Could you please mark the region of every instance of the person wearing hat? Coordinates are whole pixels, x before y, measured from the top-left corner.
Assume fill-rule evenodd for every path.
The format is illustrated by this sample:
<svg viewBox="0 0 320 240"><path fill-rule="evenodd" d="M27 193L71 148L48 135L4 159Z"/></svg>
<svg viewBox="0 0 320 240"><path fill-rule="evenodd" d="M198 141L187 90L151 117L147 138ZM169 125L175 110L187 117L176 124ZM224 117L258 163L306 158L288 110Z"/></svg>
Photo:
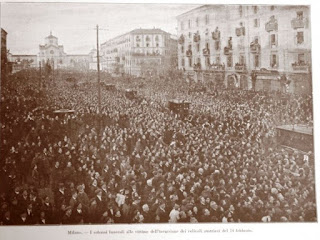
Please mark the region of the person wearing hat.
<svg viewBox="0 0 320 240"><path fill-rule="evenodd" d="M27 214L26 210L22 210L20 213L18 218L14 221L14 225L27 225L29 224L27 220Z"/></svg>
<svg viewBox="0 0 320 240"><path fill-rule="evenodd" d="M77 208L73 209L71 217L73 225L74 224L82 224L86 223L87 219L87 215L85 211L81 202L79 202L76 206L76 207Z"/></svg>
<svg viewBox="0 0 320 240"><path fill-rule="evenodd" d="M65 209L65 212L61 220L61 223L64 224L72 224L73 222L71 215L72 215L72 208L71 206L67 206Z"/></svg>
<svg viewBox="0 0 320 240"><path fill-rule="evenodd" d="M158 203L158 207L155 214L156 214L156 219L155 217L156 222L163 223L168 223L169 217L169 215L166 210L166 205L164 200L159 200Z"/></svg>
<svg viewBox="0 0 320 240"><path fill-rule="evenodd" d="M66 199L66 196L64 183L62 183L60 182L58 186L58 190L56 191L54 195L55 199L55 204L56 208L60 209L61 206L63 202L68 201L68 199Z"/></svg>
<svg viewBox="0 0 320 240"><path fill-rule="evenodd" d="M153 213L151 212L149 207L148 204L144 204L142 207L142 209L141 214L142 214L144 219L143 222L146 223L152 223L154 222L154 218L155 218Z"/></svg>
<svg viewBox="0 0 320 240"><path fill-rule="evenodd" d="M96 205L96 211L98 215L100 215L104 212L106 205L106 199L107 198L103 197L103 190L99 188L95 192L96 195L94 199L95 199Z"/></svg>
<svg viewBox="0 0 320 240"><path fill-rule="evenodd" d="M88 196L85 192L85 188L84 184L82 184L78 186L77 189L78 190L77 201L82 204L83 209L87 209L89 206L89 200Z"/></svg>
<svg viewBox="0 0 320 240"><path fill-rule="evenodd" d="M4 212L3 217L0 223L3 225L13 225L14 223L11 218L10 210L8 209Z"/></svg>
<svg viewBox="0 0 320 240"><path fill-rule="evenodd" d="M54 214L54 210L51 201L50 203L50 199L49 196L44 196L44 201L42 205L40 210L43 211L47 220L47 222L52 222L53 220L54 215L52 214Z"/></svg>

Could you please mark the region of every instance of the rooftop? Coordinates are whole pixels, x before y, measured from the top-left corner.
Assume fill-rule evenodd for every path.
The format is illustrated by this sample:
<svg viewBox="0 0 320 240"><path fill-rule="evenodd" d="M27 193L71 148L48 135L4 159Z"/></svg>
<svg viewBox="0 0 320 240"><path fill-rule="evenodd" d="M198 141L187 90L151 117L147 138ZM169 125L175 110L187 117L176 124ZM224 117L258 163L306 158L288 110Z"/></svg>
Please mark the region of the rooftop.
<svg viewBox="0 0 320 240"><path fill-rule="evenodd" d="M50 35L45 38L53 38L57 39L58 38L52 35L52 31L50 31Z"/></svg>
<svg viewBox="0 0 320 240"><path fill-rule="evenodd" d="M309 135L313 135L313 127L311 127L304 125L294 125L294 127L293 129L293 125L281 125L283 126L278 126L277 129L288 131L289 131L305 134Z"/></svg>

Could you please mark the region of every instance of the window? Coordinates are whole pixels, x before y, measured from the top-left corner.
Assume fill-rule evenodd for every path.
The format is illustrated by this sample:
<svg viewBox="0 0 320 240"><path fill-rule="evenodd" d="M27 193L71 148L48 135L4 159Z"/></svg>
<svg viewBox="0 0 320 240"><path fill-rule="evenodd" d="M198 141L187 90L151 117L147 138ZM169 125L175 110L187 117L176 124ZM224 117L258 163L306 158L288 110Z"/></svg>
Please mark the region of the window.
<svg viewBox="0 0 320 240"><path fill-rule="evenodd" d="M245 56L244 55L240 55L239 60L239 64L243 66L244 64L245 66Z"/></svg>
<svg viewBox="0 0 320 240"><path fill-rule="evenodd" d="M206 25L209 24L210 20L208 13L206 16L205 14L205 23Z"/></svg>
<svg viewBox="0 0 320 240"><path fill-rule="evenodd" d="M216 56L216 64L220 64L220 56Z"/></svg>
<svg viewBox="0 0 320 240"><path fill-rule="evenodd" d="M242 6L239 6L239 14L241 18L243 14L243 11Z"/></svg>
<svg viewBox="0 0 320 240"><path fill-rule="evenodd" d="M232 54L229 54L227 57L227 67L232 67L233 65L233 58Z"/></svg>
<svg viewBox="0 0 320 240"><path fill-rule="evenodd" d="M196 25L198 28L199 24L199 18L197 16L196 21Z"/></svg>
<svg viewBox="0 0 320 240"><path fill-rule="evenodd" d="M258 10L258 6L253 6L253 10L254 14L257 14Z"/></svg>
<svg viewBox="0 0 320 240"><path fill-rule="evenodd" d="M156 47L159 47L159 43L156 43Z"/></svg>
<svg viewBox="0 0 320 240"><path fill-rule="evenodd" d="M277 66L277 55L275 54L271 54L271 60L270 64L272 68L276 68Z"/></svg>
<svg viewBox="0 0 320 240"><path fill-rule="evenodd" d="M189 67L192 67L192 59L193 58L189 57Z"/></svg>
<svg viewBox="0 0 320 240"><path fill-rule="evenodd" d="M302 44L304 41L304 33L302 32L297 32L297 44Z"/></svg>
<svg viewBox="0 0 320 240"><path fill-rule="evenodd" d="M51 49L50 54L54 54L54 51L52 50Z"/></svg>
<svg viewBox="0 0 320 240"><path fill-rule="evenodd" d="M207 41L206 45L206 49L209 49L210 47L209 43Z"/></svg>
<svg viewBox="0 0 320 240"><path fill-rule="evenodd" d="M140 44L138 43L137 42L136 47L140 47Z"/></svg>
<svg viewBox="0 0 320 240"><path fill-rule="evenodd" d="M183 55L184 51L184 46L181 46L181 52Z"/></svg>
<svg viewBox="0 0 320 240"><path fill-rule="evenodd" d="M201 51L200 50L200 44L199 43L195 46L197 46L197 52Z"/></svg>
<svg viewBox="0 0 320 240"><path fill-rule="evenodd" d="M259 19L254 19L254 27L259 27L260 26L260 22Z"/></svg>
<svg viewBox="0 0 320 240"><path fill-rule="evenodd" d="M274 34L272 34L271 33L270 38L271 47L274 46L276 46L276 35Z"/></svg>
<svg viewBox="0 0 320 240"><path fill-rule="evenodd" d="M275 8L276 7L272 5L270 8L270 9L272 12Z"/></svg>
<svg viewBox="0 0 320 240"><path fill-rule="evenodd" d="M190 31L188 35L189 37L190 39L192 37L192 33Z"/></svg>
<svg viewBox="0 0 320 240"><path fill-rule="evenodd" d="M260 67L260 57L257 53L255 56L254 54L254 67L256 68Z"/></svg>
<svg viewBox="0 0 320 240"><path fill-rule="evenodd" d="M303 54L298 54L298 63L301 65L305 64L305 54L301 53Z"/></svg>
<svg viewBox="0 0 320 240"><path fill-rule="evenodd" d="M181 22L180 27L181 30L184 30L184 22Z"/></svg>
<svg viewBox="0 0 320 240"><path fill-rule="evenodd" d="M298 11L297 14L297 19L302 20L303 20L303 11Z"/></svg>
<svg viewBox="0 0 320 240"><path fill-rule="evenodd" d="M181 66L183 66L184 68L185 64L185 59L183 57L181 60Z"/></svg>
<svg viewBox="0 0 320 240"><path fill-rule="evenodd" d="M146 47L149 47L149 43L146 43Z"/></svg>
<svg viewBox="0 0 320 240"><path fill-rule="evenodd" d="M206 61L206 66L210 66L210 57L206 57L205 60L206 60L205 63Z"/></svg>
<svg viewBox="0 0 320 240"><path fill-rule="evenodd" d="M188 27L190 30L191 26L191 20L188 20Z"/></svg>

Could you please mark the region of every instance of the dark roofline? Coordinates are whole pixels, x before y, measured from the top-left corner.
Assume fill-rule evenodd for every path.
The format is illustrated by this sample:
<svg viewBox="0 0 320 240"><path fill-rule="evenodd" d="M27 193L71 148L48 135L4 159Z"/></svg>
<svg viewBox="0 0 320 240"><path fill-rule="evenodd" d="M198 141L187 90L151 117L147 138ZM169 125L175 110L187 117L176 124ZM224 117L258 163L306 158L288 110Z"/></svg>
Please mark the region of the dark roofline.
<svg viewBox="0 0 320 240"><path fill-rule="evenodd" d="M2 28L1 27L1 31L5 32L7 36L7 33L8 35L7 31Z"/></svg>

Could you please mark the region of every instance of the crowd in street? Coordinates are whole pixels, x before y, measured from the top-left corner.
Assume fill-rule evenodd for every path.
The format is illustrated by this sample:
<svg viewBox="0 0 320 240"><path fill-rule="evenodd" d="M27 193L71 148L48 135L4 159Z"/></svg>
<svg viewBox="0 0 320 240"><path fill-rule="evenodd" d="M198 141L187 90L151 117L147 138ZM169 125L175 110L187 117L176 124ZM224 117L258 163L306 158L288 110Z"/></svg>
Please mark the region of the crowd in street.
<svg viewBox="0 0 320 240"><path fill-rule="evenodd" d="M138 81L115 81L118 90L101 89L101 113L98 106L97 84L84 84L77 87L60 79L40 91L37 78L31 70L16 75L1 88L1 122L0 223L6 225L57 224L163 223L232 222L317 222L316 214L314 158L311 152L304 154L299 151L281 147L276 142L276 125L299 124L312 125L312 96L303 96L239 90L217 90L212 94L188 91L193 86L182 81L150 81L139 85ZM166 106L170 98L177 98L191 102L190 114L182 118L171 112ZM127 98L123 89L137 85L142 102ZM58 109L74 109L74 114L56 114L52 112Z"/></svg>

